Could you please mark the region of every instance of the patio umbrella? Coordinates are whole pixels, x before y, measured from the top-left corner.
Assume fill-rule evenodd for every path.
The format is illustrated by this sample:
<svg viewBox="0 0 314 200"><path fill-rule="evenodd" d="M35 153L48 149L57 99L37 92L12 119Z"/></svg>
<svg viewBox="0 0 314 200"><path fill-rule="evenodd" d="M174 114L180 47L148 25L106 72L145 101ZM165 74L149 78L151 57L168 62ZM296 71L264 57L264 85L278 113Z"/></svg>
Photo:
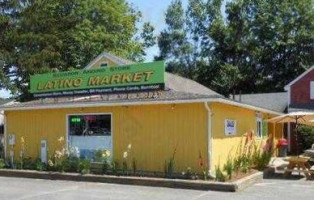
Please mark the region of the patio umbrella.
<svg viewBox="0 0 314 200"><path fill-rule="evenodd" d="M313 121L314 119L314 112L304 112L298 111L300 112L293 112L279 116L275 117L266 121L276 124L277 123L295 123L296 125L295 131L296 135L297 154L298 155L299 155L298 138L298 126L301 124L312 126L314 125Z"/></svg>

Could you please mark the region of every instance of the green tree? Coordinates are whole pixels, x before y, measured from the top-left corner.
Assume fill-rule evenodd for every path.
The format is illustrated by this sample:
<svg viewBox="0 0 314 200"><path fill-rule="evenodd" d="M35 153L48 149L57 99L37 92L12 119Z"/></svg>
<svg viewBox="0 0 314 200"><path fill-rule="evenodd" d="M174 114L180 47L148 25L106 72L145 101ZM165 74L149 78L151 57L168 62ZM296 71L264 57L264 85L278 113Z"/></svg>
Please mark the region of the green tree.
<svg viewBox="0 0 314 200"><path fill-rule="evenodd" d="M191 78L223 94L228 95L233 91L249 93L254 92L266 92L281 91L286 84L309 67L314 64L314 0L289 0L285 1L277 0L232 0L227 2L225 18L221 12L222 0L190 0L187 9L176 13L185 12L186 19L177 21L182 22L180 27L188 27L182 29L186 43L176 43L177 47L172 46L175 33L168 30L173 30L173 23L166 19L167 28L162 32L158 42L161 57L166 58L170 64L169 70ZM186 51L184 55L180 51L178 56L178 50L184 48L187 42L191 51ZM184 62L180 59L183 55L188 58L190 62ZM189 69L193 69L193 76L188 76ZM176 1L168 8L172 11ZM166 37L162 37L165 31L167 33ZM166 54L171 56L162 56Z"/></svg>
<svg viewBox="0 0 314 200"><path fill-rule="evenodd" d="M126 58L138 61L143 59L144 49L152 45L139 38L135 37L139 31L136 27L141 16L140 12L136 11L124 0L36 0L29 1L19 0L1 0L0 3L0 65L0 74L1 82L0 87L8 88L21 94L22 99L29 99L28 86L29 78L31 74L54 71L52 70L61 71L83 68L89 61L105 50ZM146 24L145 33L148 36L153 29L148 29Z"/></svg>
<svg viewBox="0 0 314 200"><path fill-rule="evenodd" d="M181 0L173 0L170 5L166 12L165 20L168 27L160 33L158 40L158 45L160 49L160 56L155 59L162 60L166 59L171 61L168 64L168 69L171 71L178 71L182 74L185 74L185 76L189 76L189 72L187 67L191 65L191 54L193 51L192 47L188 39L186 23L186 19L184 9Z"/></svg>

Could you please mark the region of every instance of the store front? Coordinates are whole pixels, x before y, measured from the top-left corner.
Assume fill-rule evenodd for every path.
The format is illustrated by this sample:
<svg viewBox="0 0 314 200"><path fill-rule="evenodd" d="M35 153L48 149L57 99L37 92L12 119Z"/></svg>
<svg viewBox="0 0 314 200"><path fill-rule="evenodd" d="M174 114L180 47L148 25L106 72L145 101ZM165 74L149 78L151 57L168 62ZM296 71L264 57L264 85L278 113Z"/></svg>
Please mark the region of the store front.
<svg viewBox="0 0 314 200"><path fill-rule="evenodd" d="M126 159L124 155L130 145L133 149L128 152L128 162L136 162L138 170L160 172L164 170L165 161L175 156L175 171L180 173L190 167L195 171L202 172L198 161L203 159L212 173L216 166L224 164L230 155L233 155L244 134L253 130L256 134L258 140L262 142L272 135L272 131L276 129L275 139L281 138L281 127L263 128L271 125L265 123L266 120L281 113L233 101L191 80L165 72L164 63L160 62L140 64L133 64L102 68L101 64L109 58L99 57L88 65L88 69L72 72L66 72L38 75L31 78L31 91L37 99L29 102L17 103L3 107L6 121L5 128L6 158L18 159L22 147L21 138L25 141L26 154L33 159L40 158L45 163L57 149L63 148L58 139L64 137L67 148L74 147L78 148L80 157L92 158L96 150L105 149L111 151L111 159L121 164Z"/></svg>

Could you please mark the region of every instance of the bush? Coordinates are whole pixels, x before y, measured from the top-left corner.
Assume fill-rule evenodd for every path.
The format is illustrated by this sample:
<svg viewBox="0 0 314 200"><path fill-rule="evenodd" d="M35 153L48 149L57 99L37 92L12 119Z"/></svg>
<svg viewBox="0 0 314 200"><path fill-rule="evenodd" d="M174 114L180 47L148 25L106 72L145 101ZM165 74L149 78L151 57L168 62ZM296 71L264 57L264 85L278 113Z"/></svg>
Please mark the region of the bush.
<svg viewBox="0 0 314 200"><path fill-rule="evenodd" d="M120 166L118 161L112 161L111 165L112 167L112 172L115 174L117 174Z"/></svg>
<svg viewBox="0 0 314 200"><path fill-rule="evenodd" d="M132 165L133 174L136 174L137 168L137 163L135 158L133 158Z"/></svg>
<svg viewBox="0 0 314 200"><path fill-rule="evenodd" d="M69 157L65 158L62 162L62 167L63 171L68 172L76 172L78 171L78 167L79 165L80 159L76 157Z"/></svg>
<svg viewBox="0 0 314 200"><path fill-rule="evenodd" d="M170 158L167 160L165 160L164 167L165 178L166 177L172 178L170 177L172 177L174 172L175 162L176 148L175 148L171 158Z"/></svg>
<svg viewBox="0 0 314 200"><path fill-rule="evenodd" d="M90 161L86 159L83 159L79 161L78 170L78 172L82 174L86 174L90 173L90 165L91 167Z"/></svg>
<svg viewBox="0 0 314 200"><path fill-rule="evenodd" d="M264 170L268 165L271 159L272 155L272 153L270 152L263 152L263 153L259 155L259 156L255 158L254 163L255 168L260 171Z"/></svg>
<svg viewBox="0 0 314 200"><path fill-rule="evenodd" d="M24 157L23 160L23 162L19 162L24 164L19 167L22 169L35 170L36 168L36 161L33 160L29 157Z"/></svg>
<svg viewBox="0 0 314 200"><path fill-rule="evenodd" d="M111 154L109 150L105 150L104 148L104 150L100 149L95 152L94 160L95 162L99 162L103 164L102 171L104 173L105 173L111 168L110 161L110 156Z"/></svg>
<svg viewBox="0 0 314 200"><path fill-rule="evenodd" d="M46 166L45 163L41 162L41 159L38 158L36 161L36 170L39 171L45 171L46 170Z"/></svg>
<svg viewBox="0 0 314 200"><path fill-rule="evenodd" d="M233 172L234 168L232 160L230 156L229 155L226 164L225 162L223 169L227 174L229 179L233 178L232 177Z"/></svg>
<svg viewBox="0 0 314 200"><path fill-rule="evenodd" d="M303 151L307 149L310 149L314 143L314 128L309 126L301 125L298 129L299 144L299 149Z"/></svg>
<svg viewBox="0 0 314 200"><path fill-rule="evenodd" d="M223 182L225 182L225 176L220 168L220 166L218 166L217 168L216 166L215 173L216 177L216 181Z"/></svg>
<svg viewBox="0 0 314 200"><path fill-rule="evenodd" d="M165 177L171 178L173 176L174 168L175 163L174 158L170 158L169 160L165 160L164 169Z"/></svg>
<svg viewBox="0 0 314 200"><path fill-rule="evenodd" d="M0 169L3 169L5 166L5 160L4 159L0 159Z"/></svg>

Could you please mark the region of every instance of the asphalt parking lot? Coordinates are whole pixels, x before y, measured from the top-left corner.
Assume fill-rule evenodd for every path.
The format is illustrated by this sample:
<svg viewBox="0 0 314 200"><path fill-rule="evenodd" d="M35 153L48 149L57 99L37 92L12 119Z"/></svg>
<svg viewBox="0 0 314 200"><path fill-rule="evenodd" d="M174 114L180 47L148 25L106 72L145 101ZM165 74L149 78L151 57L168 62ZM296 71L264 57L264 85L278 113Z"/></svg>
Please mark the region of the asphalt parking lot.
<svg viewBox="0 0 314 200"><path fill-rule="evenodd" d="M241 192L235 193L229 193L209 191L203 191L189 190L149 187L125 185L108 184L100 183L75 182L67 181L42 180L36 179L10 178L0 177L0 200L7 200L85 200L97 199L120 200L142 200L146 199L167 200L172 200L176 199L185 200L203 200L207 199L222 200L235 200L239 199L243 200L248 199L277 199L281 200L296 199L309 200L314 198L314 181L296 180L264 180L264 182L257 184Z"/></svg>

